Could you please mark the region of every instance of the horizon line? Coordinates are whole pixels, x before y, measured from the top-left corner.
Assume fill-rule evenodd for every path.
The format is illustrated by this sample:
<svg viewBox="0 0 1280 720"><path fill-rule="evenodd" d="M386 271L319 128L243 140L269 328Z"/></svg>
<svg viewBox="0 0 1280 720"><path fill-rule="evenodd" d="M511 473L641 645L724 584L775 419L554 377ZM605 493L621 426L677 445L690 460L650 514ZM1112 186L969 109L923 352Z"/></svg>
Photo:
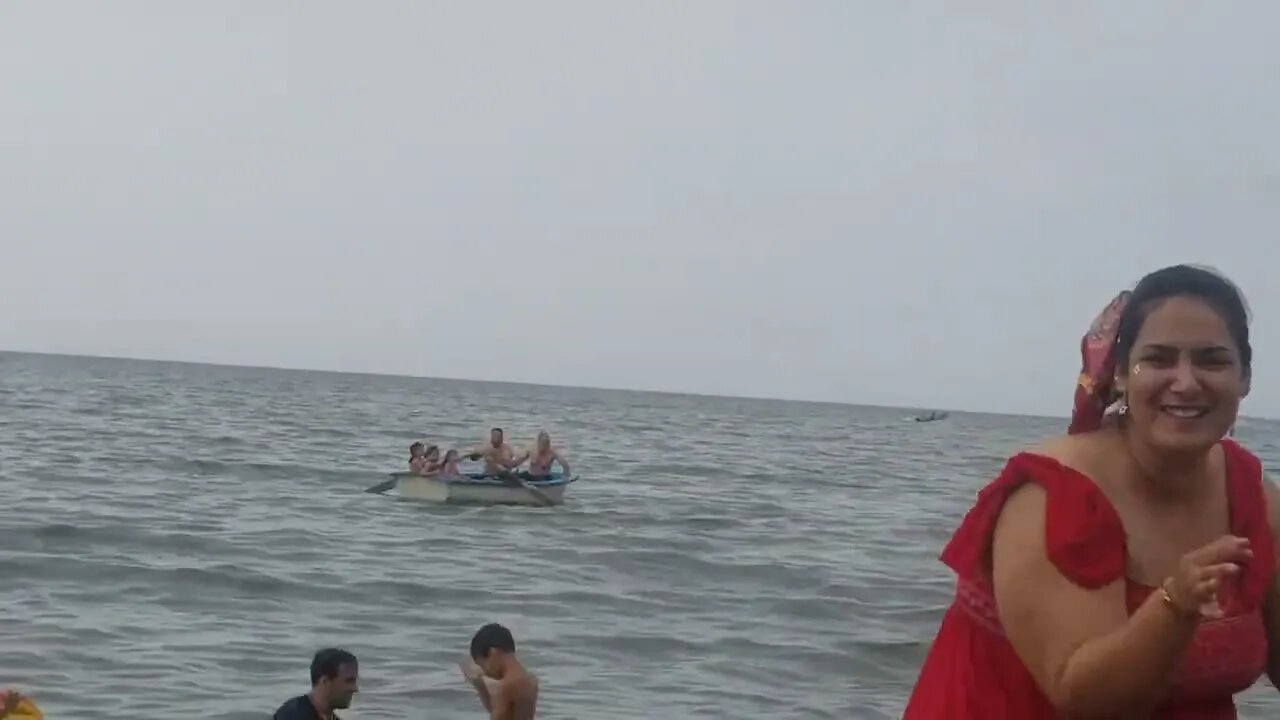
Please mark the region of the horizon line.
<svg viewBox="0 0 1280 720"><path fill-rule="evenodd" d="M407 374L394 372L351 371L314 368L232 363L102 354L12 350L0 349L0 354L145 362L236 369L310 373L424 380L435 380L479 384L492 384L565 389L711 398L717 399L783 402L800 404L841 406L891 410L926 410L965 413L975 415L998 415L1042 419L1061 419L1069 416L1001 411L971 410L959 408L880 405L834 400L818 400L765 396L735 395L717 393L583 385L522 381ZM1239 415L1240 419L1273 420L1264 416L1251 416Z"/></svg>
<svg viewBox="0 0 1280 720"><path fill-rule="evenodd" d="M802 404L843 406L895 410L932 410L969 413L1053 418L1055 416L965 410L956 408L880 405L832 400L819 400L766 396L736 395L718 393L585 385L459 377L439 375L416 375L397 372L360 371L260 364L248 364L121 355L15 350L0 349L0 354L7 354L80 359L129 361L235 369L292 372L441 381L480 384L492 384L531 387L696 397L719 399L782 402Z"/></svg>

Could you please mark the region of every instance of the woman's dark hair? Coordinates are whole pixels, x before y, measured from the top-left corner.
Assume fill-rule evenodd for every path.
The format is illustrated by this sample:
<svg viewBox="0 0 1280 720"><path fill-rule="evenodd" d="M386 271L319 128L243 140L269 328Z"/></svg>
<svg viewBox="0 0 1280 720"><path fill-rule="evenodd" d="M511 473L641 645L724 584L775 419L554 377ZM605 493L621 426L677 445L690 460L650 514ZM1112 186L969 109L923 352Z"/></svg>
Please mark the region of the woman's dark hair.
<svg viewBox="0 0 1280 720"><path fill-rule="evenodd" d="M1163 301L1176 297L1194 298L1204 302L1221 316L1240 353L1240 360L1243 374L1247 376L1251 373L1252 351L1249 339L1249 311L1242 293L1231 281L1209 269L1181 264L1160 269L1145 276L1135 288L1121 315L1117 333L1116 354L1117 368L1127 368L1134 343L1146 319Z"/></svg>

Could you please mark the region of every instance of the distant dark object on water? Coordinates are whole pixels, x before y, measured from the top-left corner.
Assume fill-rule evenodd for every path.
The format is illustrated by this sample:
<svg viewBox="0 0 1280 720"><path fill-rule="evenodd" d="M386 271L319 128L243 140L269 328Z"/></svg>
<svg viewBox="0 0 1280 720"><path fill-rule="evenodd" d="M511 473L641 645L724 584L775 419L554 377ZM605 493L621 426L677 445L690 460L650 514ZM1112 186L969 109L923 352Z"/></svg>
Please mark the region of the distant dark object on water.
<svg viewBox="0 0 1280 720"><path fill-rule="evenodd" d="M930 411L920 415L918 415L913 419L917 422L929 422L946 419L949 415L949 412L943 411Z"/></svg>

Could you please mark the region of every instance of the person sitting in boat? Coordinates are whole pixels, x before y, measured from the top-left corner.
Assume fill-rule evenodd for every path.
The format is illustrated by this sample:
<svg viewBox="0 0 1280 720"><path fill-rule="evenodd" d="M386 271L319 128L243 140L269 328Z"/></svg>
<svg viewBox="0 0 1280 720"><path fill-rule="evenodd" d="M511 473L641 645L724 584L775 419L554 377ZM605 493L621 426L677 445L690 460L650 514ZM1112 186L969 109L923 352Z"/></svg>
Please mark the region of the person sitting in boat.
<svg viewBox="0 0 1280 720"><path fill-rule="evenodd" d="M504 431L500 428L493 428L490 433L490 439L488 444L475 450L466 456L471 460L483 460L485 475L494 476L501 476L508 475L519 465L515 460L515 454L511 447L504 441Z"/></svg>
<svg viewBox="0 0 1280 720"><path fill-rule="evenodd" d="M415 442L412 446L408 446L408 471L421 475L426 475L426 446L419 442Z"/></svg>
<svg viewBox="0 0 1280 720"><path fill-rule="evenodd" d="M437 445L425 446L420 442L415 442L410 447L410 471L418 475L427 476L435 474L440 469L439 458L439 449Z"/></svg>
<svg viewBox="0 0 1280 720"><path fill-rule="evenodd" d="M569 465L562 455L552 448L550 434L544 430L538 433L534 447L523 454L516 463L516 468L525 461L529 463L528 468L518 474L526 480L546 480L549 476L553 462L559 464L566 479L572 474Z"/></svg>
<svg viewBox="0 0 1280 720"><path fill-rule="evenodd" d="M956 588L902 717L907 720L1016 718L1038 720L1072 717L1225 720L1238 717L1232 696L1251 687L1264 672L1280 688L1280 585L1277 581L1274 535L1280 528L1280 490L1265 477L1259 459L1226 436L1250 387L1252 354L1245 300L1233 284L1208 270L1182 265L1156 271L1111 301L1081 342L1082 367L1068 433L1010 458L998 476L980 492L940 557L958 575Z"/></svg>
<svg viewBox="0 0 1280 720"><path fill-rule="evenodd" d="M459 454L457 450L451 448L446 452L437 476L442 479L461 479L463 476L458 467L459 458Z"/></svg>

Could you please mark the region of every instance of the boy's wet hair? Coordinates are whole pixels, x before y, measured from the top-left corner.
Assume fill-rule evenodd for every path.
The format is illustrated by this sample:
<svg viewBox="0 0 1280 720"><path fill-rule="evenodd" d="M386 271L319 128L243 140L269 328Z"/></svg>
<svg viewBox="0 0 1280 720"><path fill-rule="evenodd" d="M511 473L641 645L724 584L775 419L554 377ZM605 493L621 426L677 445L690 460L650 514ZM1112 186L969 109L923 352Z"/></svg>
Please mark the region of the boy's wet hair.
<svg viewBox="0 0 1280 720"><path fill-rule="evenodd" d="M487 658L490 652L495 649L508 653L515 653L515 642L512 635L508 629L498 623L492 623L482 626L475 634L471 642L470 649L471 657L475 660L481 660Z"/></svg>

